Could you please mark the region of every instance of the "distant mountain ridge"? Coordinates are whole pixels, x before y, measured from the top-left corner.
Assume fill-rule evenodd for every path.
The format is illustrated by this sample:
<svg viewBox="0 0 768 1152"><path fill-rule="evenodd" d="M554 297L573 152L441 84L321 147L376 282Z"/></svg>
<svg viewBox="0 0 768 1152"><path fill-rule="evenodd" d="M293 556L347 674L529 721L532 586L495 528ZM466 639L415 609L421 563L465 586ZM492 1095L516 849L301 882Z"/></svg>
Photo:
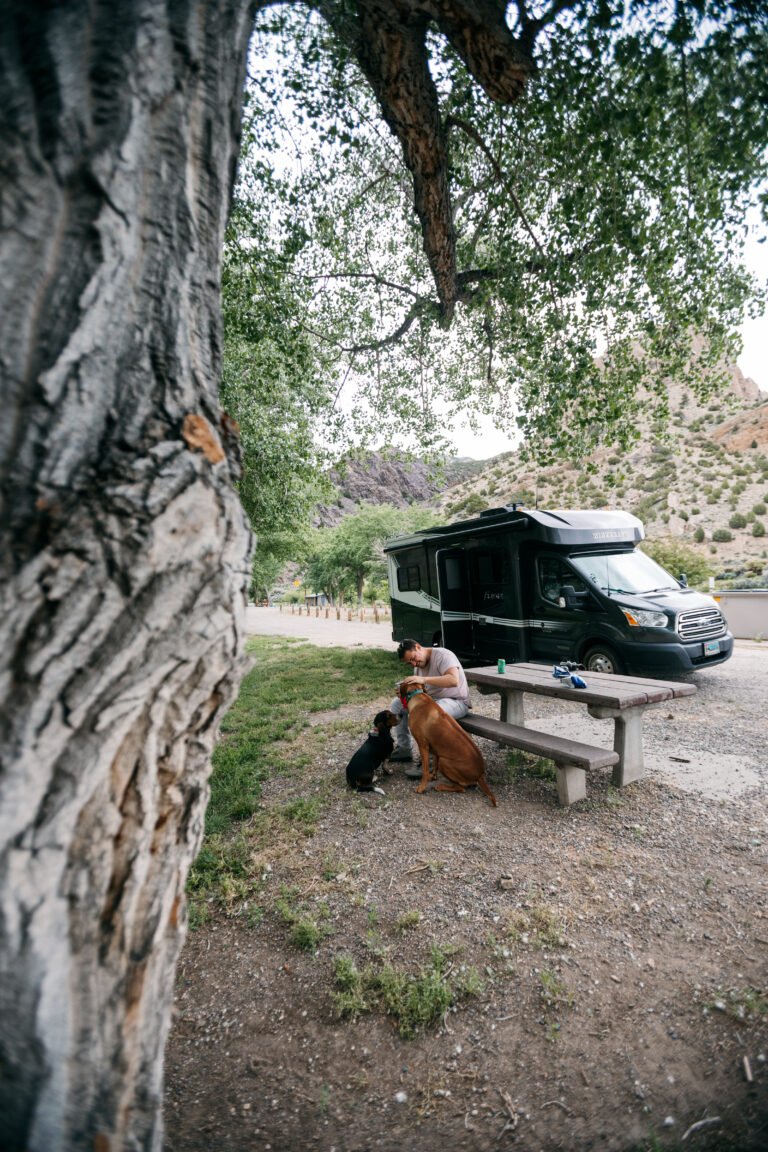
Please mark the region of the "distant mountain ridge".
<svg viewBox="0 0 768 1152"><path fill-rule="evenodd" d="M338 498L335 502L318 507L315 523L319 526L334 526L346 515L355 512L359 503L390 504L401 509L414 504L427 504L447 488L480 472L485 464L467 457L454 457L446 462L440 475L422 460L412 459L403 454L372 451L358 457L350 456L331 472L330 477L338 492Z"/></svg>
<svg viewBox="0 0 768 1152"><path fill-rule="evenodd" d="M647 537L677 537L716 565L759 566L760 559L768 564L768 396L735 365L728 367L729 385L723 392L702 404L683 385L670 384L670 430L675 442L664 444L648 428L628 453L621 455L610 449L600 449L589 461L565 462L543 469L523 463L515 450L481 461L458 457L447 463L443 477L434 475L423 461L375 452L345 462L344 470L333 475L340 494L337 503L318 509L317 524L333 525L362 502L403 507L415 503L433 506L442 522L448 523L512 501L552 508L597 508L609 506L633 512L644 521Z"/></svg>

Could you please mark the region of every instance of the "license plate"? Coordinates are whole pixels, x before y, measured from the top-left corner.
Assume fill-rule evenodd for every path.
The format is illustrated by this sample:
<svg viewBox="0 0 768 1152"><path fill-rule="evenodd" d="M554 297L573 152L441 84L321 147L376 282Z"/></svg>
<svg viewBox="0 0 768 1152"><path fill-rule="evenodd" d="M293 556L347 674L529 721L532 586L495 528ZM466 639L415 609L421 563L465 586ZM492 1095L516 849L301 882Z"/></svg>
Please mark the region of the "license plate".
<svg viewBox="0 0 768 1152"><path fill-rule="evenodd" d="M719 641L715 640L712 640L704 642L704 654L707 655L717 654L720 650Z"/></svg>

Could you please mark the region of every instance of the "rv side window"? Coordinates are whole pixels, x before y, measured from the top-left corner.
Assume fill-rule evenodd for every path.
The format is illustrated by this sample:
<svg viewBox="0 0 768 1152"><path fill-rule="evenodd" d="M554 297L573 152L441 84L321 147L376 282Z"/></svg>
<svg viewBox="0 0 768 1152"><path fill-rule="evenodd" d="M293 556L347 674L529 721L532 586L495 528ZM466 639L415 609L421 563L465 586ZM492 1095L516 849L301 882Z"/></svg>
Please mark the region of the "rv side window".
<svg viewBox="0 0 768 1152"><path fill-rule="evenodd" d="M398 590L403 591L416 591L420 590L420 577L418 565L412 565L397 569L397 582Z"/></svg>
<svg viewBox="0 0 768 1152"><path fill-rule="evenodd" d="M504 555L502 550L490 552L479 552L474 557L474 574L476 582L482 585L502 583L504 576Z"/></svg>
<svg viewBox="0 0 768 1152"><path fill-rule="evenodd" d="M446 557L445 564L446 590L452 591L461 589L463 585L462 576L462 565L460 561L457 557Z"/></svg>
<svg viewBox="0 0 768 1152"><path fill-rule="evenodd" d="M558 557L545 556L539 558L537 562L540 589L542 597L550 602L557 603L559 597L563 595L564 586L569 586L577 593L587 592L587 587L583 579L566 563Z"/></svg>

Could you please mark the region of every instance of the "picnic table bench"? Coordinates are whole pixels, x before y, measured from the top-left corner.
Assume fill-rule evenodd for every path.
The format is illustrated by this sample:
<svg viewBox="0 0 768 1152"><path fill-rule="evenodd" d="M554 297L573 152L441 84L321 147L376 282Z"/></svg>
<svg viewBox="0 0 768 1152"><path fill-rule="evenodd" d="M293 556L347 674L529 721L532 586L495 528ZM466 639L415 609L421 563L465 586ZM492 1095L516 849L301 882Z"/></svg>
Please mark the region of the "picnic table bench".
<svg viewBox="0 0 768 1152"><path fill-rule="evenodd" d="M500 720L468 714L459 723L467 732L552 759L556 764L558 800L564 806L586 796L586 771L613 766L613 784L621 787L642 777L644 773L642 734L643 715L648 707L696 693L696 687L690 684L594 672L584 673L586 689L577 689L553 679L551 666L528 663L509 664L503 674L495 666L466 669L467 680L477 685L481 693L501 694ZM524 697L526 693L569 700L585 705L593 718L614 720L613 751L527 728L524 719Z"/></svg>

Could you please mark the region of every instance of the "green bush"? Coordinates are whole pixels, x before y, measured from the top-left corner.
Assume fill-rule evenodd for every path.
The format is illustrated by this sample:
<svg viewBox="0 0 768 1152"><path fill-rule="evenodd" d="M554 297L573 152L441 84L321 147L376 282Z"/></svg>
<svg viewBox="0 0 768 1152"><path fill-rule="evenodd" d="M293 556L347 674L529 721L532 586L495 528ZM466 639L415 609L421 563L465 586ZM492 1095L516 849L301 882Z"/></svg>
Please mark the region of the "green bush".
<svg viewBox="0 0 768 1152"><path fill-rule="evenodd" d="M728 523L731 529L741 529L746 527L747 521L745 516L740 513L736 513L731 516Z"/></svg>
<svg viewBox="0 0 768 1152"><path fill-rule="evenodd" d="M642 550L675 577L684 572L691 585L705 584L712 573L709 563L702 557L677 538L667 537L651 541L645 540L641 546Z"/></svg>
<svg viewBox="0 0 768 1152"><path fill-rule="evenodd" d="M762 502L757 502L759 503L754 504L752 508L753 513L758 516L765 515L767 510L766 504Z"/></svg>
<svg viewBox="0 0 768 1152"><path fill-rule="evenodd" d="M696 528L693 538L695 542L700 543L704 541L705 537L704 529L700 526Z"/></svg>
<svg viewBox="0 0 768 1152"><path fill-rule="evenodd" d="M729 542L733 539L732 534L728 529L716 529L712 534L712 540L717 543L724 542Z"/></svg>
<svg viewBox="0 0 768 1152"><path fill-rule="evenodd" d="M756 537L760 537L764 536L766 530L764 525L760 520L755 520L752 529L752 535Z"/></svg>

